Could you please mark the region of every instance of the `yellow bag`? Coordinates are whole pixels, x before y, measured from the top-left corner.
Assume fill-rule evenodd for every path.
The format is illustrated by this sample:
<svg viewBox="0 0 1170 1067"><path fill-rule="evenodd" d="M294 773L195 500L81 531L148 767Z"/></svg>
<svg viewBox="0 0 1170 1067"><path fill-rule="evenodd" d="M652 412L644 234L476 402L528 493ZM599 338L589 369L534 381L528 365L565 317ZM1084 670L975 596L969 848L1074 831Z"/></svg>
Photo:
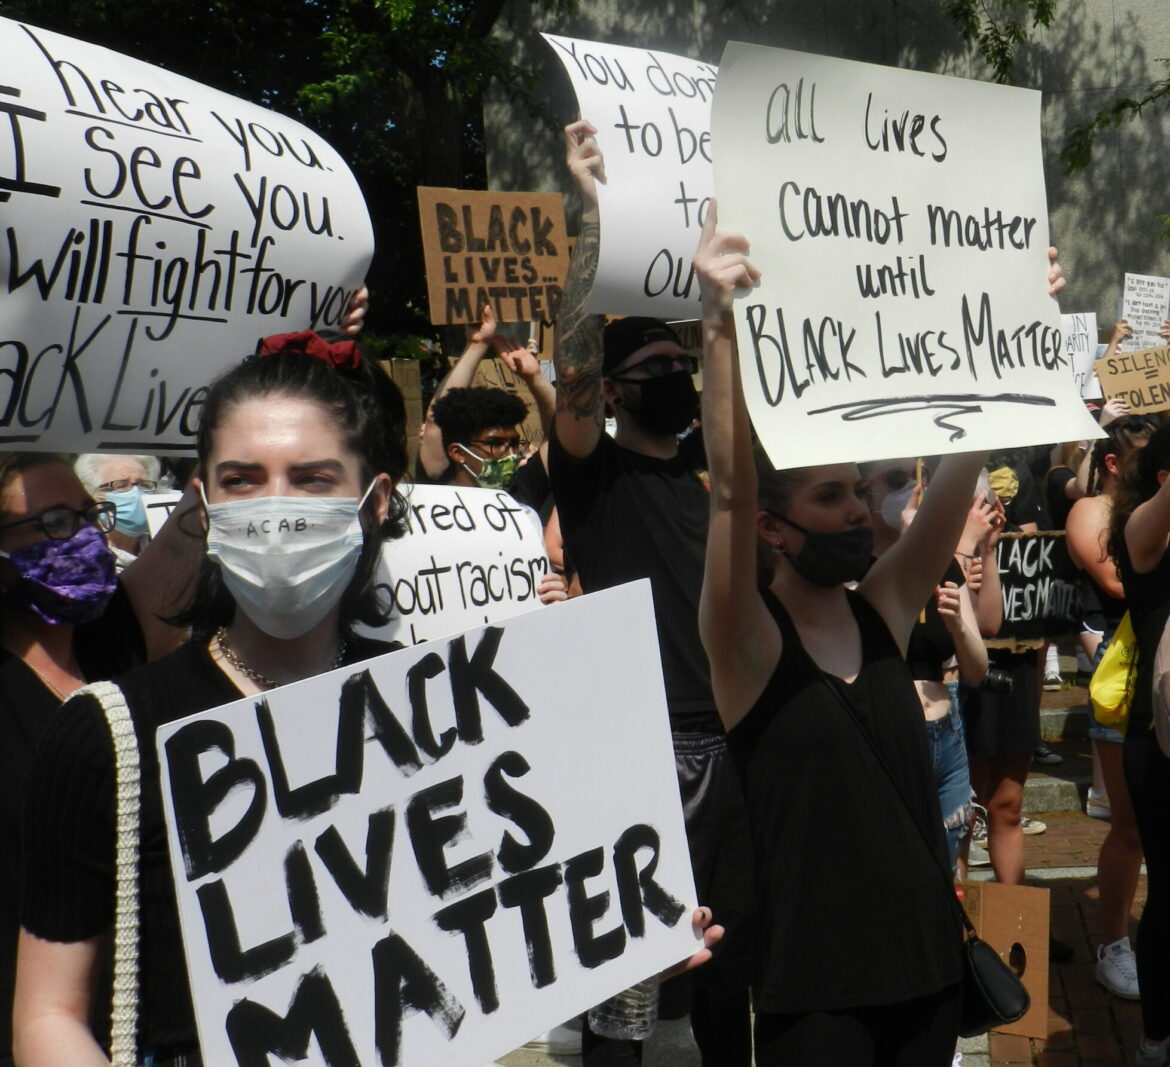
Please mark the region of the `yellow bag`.
<svg viewBox="0 0 1170 1067"><path fill-rule="evenodd" d="M1128 610L1115 631L1102 658L1092 676L1089 686L1089 694L1096 720L1102 725L1125 731L1135 683L1137 652L1137 640Z"/></svg>

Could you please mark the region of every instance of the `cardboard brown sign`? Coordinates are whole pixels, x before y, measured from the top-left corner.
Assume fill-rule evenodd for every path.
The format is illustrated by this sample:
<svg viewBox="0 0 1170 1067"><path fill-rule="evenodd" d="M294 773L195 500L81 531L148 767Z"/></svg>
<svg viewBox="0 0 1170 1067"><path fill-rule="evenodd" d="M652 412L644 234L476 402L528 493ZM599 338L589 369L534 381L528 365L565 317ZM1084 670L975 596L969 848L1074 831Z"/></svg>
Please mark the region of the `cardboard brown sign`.
<svg viewBox="0 0 1170 1067"><path fill-rule="evenodd" d="M1170 410L1170 345L1129 353L1121 353L1096 361L1096 370L1105 397L1122 396L1128 404L1132 414Z"/></svg>
<svg viewBox="0 0 1170 1067"><path fill-rule="evenodd" d="M417 187L429 295L430 321L434 324L478 324L482 307L491 303L499 322L553 321L570 263L562 195L547 193L516 193Z"/></svg>

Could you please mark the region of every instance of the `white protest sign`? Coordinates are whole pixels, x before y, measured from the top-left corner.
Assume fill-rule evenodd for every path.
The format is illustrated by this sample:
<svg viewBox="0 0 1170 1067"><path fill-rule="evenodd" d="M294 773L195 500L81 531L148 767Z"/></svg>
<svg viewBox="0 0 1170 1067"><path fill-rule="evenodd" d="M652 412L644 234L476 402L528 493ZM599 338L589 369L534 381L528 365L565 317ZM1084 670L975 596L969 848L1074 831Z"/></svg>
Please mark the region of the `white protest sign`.
<svg viewBox="0 0 1170 1067"><path fill-rule="evenodd" d="M182 491L170 491L146 494L143 498L146 511L149 533L152 538L156 537L171 514L182 498Z"/></svg>
<svg viewBox="0 0 1170 1067"><path fill-rule="evenodd" d="M476 1067L696 950L690 916L696 904L677 783L648 582L638 582L510 620L503 625L403 650L160 727L157 737L172 863L203 1061L220 1067L268 1062L268 1052L309 1065L464 1065ZM576 684L586 652L589 684Z"/></svg>
<svg viewBox="0 0 1170 1067"><path fill-rule="evenodd" d="M7 19L0 19L0 55L4 55L0 140L0 447L60 451L190 453L208 381L270 334L336 326L364 275L372 250L372 231L360 190L344 162L320 137L290 119L110 50Z"/></svg>
<svg viewBox="0 0 1170 1067"><path fill-rule="evenodd" d="M407 486L409 505L407 534L383 546L377 579L381 596L392 604L389 625L380 628L360 627L367 636L416 644L541 607L536 588L550 568L538 515L503 491L430 485Z"/></svg>
<svg viewBox="0 0 1170 1067"><path fill-rule="evenodd" d="M1094 372L1094 366L1098 345L1098 332L1096 312L1063 314L1061 320L1065 341L1065 349L1074 379L1082 399L1096 399L1102 397L1101 388Z"/></svg>
<svg viewBox="0 0 1170 1067"><path fill-rule="evenodd" d="M777 468L1015 446L1101 436L1074 388L1055 302L1046 294L1048 231L1040 149L1040 93L784 50L731 43L722 58L711 122L721 229L746 234L762 282L736 301L735 316L744 390L756 429Z"/></svg>
<svg viewBox="0 0 1170 1067"><path fill-rule="evenodd" d="M663 52L542 34L563 64L576 92L581 117L593 123L604 159L606 182L597 184L601 224L601 238L596 277L587 305L591 311L615 315L649 315L661 318L694 319L700 317L699 296L691 265L712 187L709 120L717 67Z"/></svg>
<svg viewBox="0 0 1170 1067"><path fill-rule="evenodd" d="M1132 352L1163 346L1166 341L1159 332L1163 322L1170 316L1170 278L1125 273L1122 306L1122 317L1127 320L1133 332L1131 336L1123 340L1118 346L1121 351Z"/></svg>

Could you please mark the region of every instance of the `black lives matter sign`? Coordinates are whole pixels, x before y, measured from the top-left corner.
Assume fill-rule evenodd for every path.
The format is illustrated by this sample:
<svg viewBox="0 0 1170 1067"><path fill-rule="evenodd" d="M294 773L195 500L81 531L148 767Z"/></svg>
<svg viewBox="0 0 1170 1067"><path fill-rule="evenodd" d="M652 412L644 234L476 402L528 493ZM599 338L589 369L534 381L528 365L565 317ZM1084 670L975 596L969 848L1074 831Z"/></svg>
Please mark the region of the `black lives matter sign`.
<svg viewBox="0 0 1170 1067"><path fill-rule="evenodd" d="M338 326L373 252L370 223L358 186L339 155L315 134L290 119L115 52L14 21L0 19L0 53L4 58L0 117L0 447L79 451L190 451L209 379L254 349L259 338L274 333Z"/></svg>
<svg viewBox="0 0 1170 1067"><path fill-rule="evenodd" d="M478 1066L695 950L690 918L695 900L679 798L648 583L642 581L394 653L163 726L157 738L184 942L204 1061L224 1066L264 1063L270 1054L330 1067L427 1063Z"/></svg>
<svg viewBox="0 0 1170 1067"><path fill-rule="evenodd" d="M431 322L437 324L462 324L479 323L484 306L492 306L498 322L554 321L570 260L562 198L559 194L490 192L418 187L418 201L426 265Z"/></svg>

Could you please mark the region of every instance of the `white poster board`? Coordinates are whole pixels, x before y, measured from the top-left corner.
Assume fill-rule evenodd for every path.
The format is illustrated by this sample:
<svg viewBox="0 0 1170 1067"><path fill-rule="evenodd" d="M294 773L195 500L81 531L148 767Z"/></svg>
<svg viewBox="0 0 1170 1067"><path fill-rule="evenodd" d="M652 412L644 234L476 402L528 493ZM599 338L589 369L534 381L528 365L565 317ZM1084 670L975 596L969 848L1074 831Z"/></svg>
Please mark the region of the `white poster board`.
<svg viewBox="0 0 1170 1067"><path fill-rule="evenodd" d="M143 497L147 518L149 534L152 538L156 537L174 509L179 503L182 497L182 491L167 491L147 494Z"/></svg>
<svg viewBox="0 0 1170 1067"><path fill-rule="evenodd" d="M190 453L208 381L273 333L337 327L372 255L372 228L359 188L343 160L320 137L292 120L111 50L0 18L0 55L4 56L0 106L0 308L0 448L88 452Z"/></svg>
<svg viewBox="0 0 1170 1067"><path fill-rule="evenodd" d="M1041 160L1038 92L731 42L721 58L711 126L721 229L746 234L763 280L736 301L735 316L744 388L753 423L777 468L1015 446L1100 436L1073 384L1055 300L1046 295L1048 228Z"/></svg>
<svg viewBox="0 0 1170 1067"><path fill-rule="evenodd" d="M1097 399L1101 397L1101 388L1093 369L1098 349L1098 330L1096 312L1062 314L1061 319L1065 342L1065 349L1074 379L1082 399Z"/></svg>
<svg viewBox="0 0 1170 1067"><path fill-rule="evenodd" d="M691 265L712 187L709 121L717 68L695 60L663 52L542 34L562 63L576 92L580 116L593 124L604 159L606 183L597 185L602 235L596 277L587 305L589 310L612 315L647 315L665 319L694 319L700 317L699 296Z"/></svg>
<svg viewBox="0 0 1170 1067"><path fill-rule="evenodd" d="M1127 273L1124 277L1124 286L1122 304L1122 317L1127 320L1133 332L1129 338L1123 340L1118 347L1120 351L1133 352L1165 345L1166 341L1159 332L1164 320L1170 317L1170 278Z"/></svg>
<svg viewBox="0 0 1170 1067"><path fill-rule="evenodd" d="M218 1067L264 1061L277 1040L296 1034L295 1062L323 1067L322 1046L334 1050L333 1064L479 1066L696 950L690 918L695 902L647 581L583 597L491 628L396 652L163 726L157 735L171 854L203 1060ZM588 649L589 684L579 684L583 650Z"/></svg>
<svg viewBox="0 0 1170 1067"><path fill-rule="evenodd" d="M392 604L389 625L378 628L362 627L363 632L377 639L416 644L542 607L536 591L542 577L551 570L538 515L503 491L432 485L404 486L409 502L407 534L384 545L377 578L381 595Z"/></svg>

